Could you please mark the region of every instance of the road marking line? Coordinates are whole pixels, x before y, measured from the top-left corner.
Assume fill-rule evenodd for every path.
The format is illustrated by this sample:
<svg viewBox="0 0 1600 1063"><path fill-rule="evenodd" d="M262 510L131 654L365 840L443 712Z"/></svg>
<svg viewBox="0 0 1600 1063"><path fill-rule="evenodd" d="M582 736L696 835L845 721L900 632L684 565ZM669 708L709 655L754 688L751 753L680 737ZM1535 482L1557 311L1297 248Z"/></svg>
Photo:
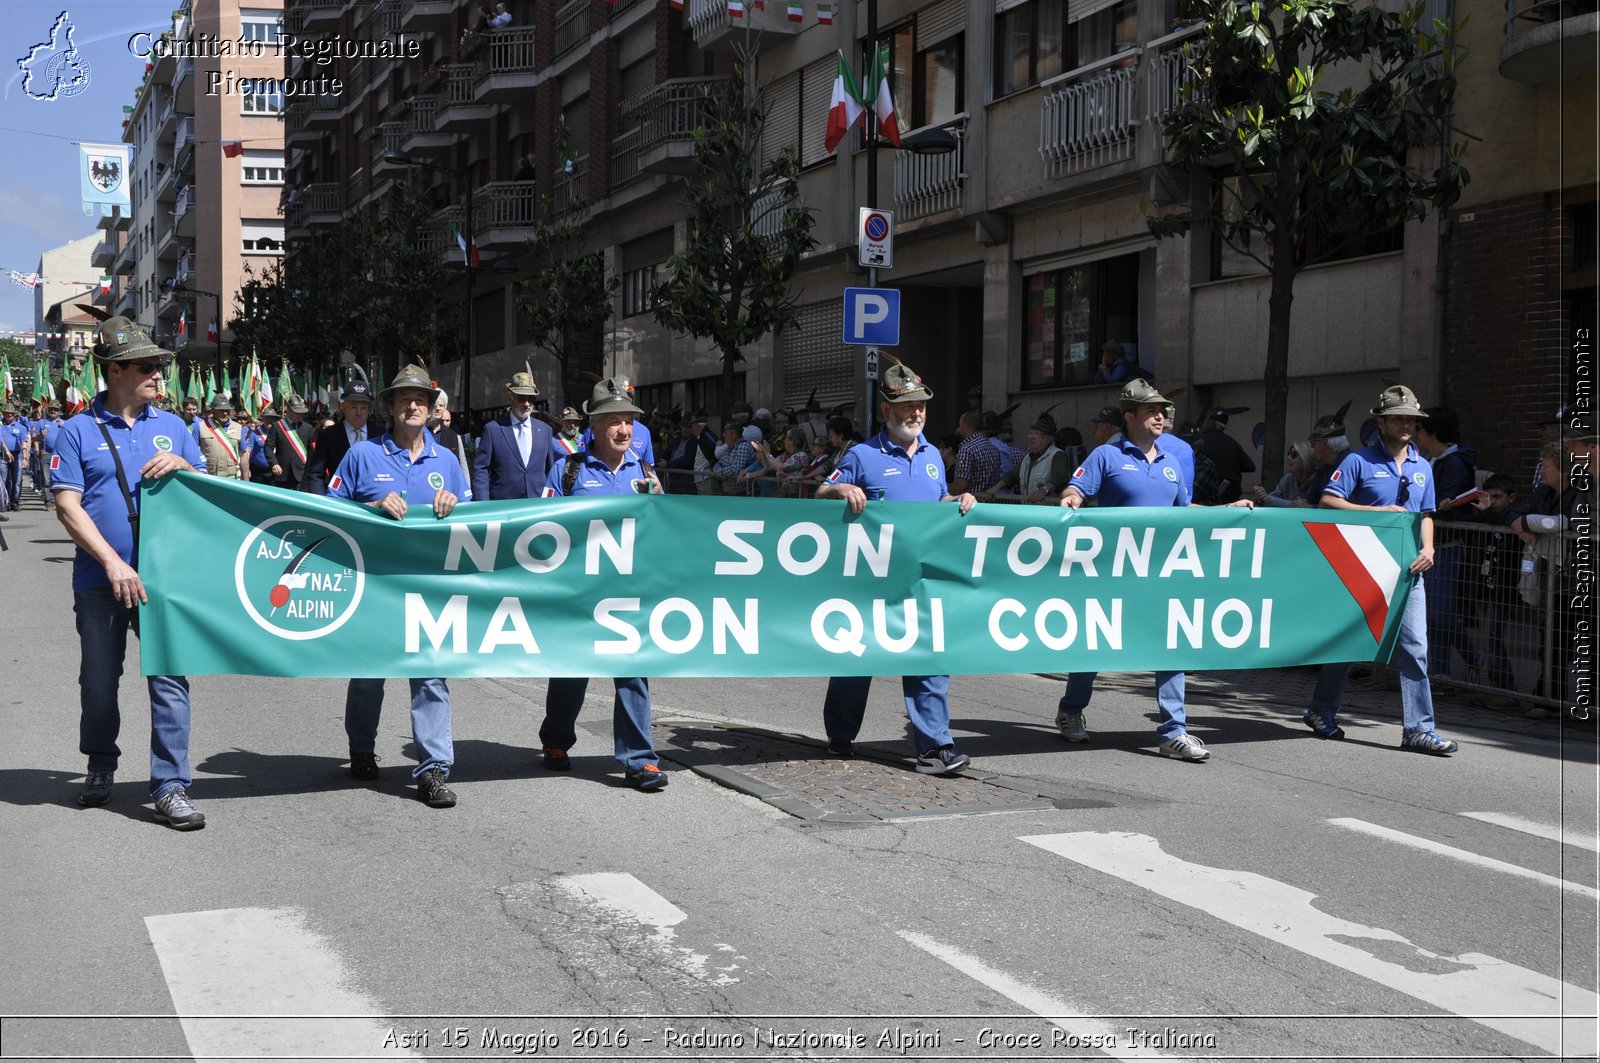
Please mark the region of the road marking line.
<svg viewBox="0 0 1600 1063"><path fill-rule="evenodd" d="M1598 1046L1595 1016L1600 1000L1593 992L1484 954L1441 955L1422 949L1397 933L1325 914L1312 905L1317 895L1252 872L1213 868L1165 854L1156 838L1132 832L1078 832L1024 837L1020 840L1120 879L1266 938L1558 1055L1595 1055ZM1437 975L1388 961L1349 943L1348 938L1406 945L1430 965L1451 964L1460 969Z"/></svg>
<svg viewBox="0 0 1600 1063"><path fill-rule="evenodd" d="M674 958L674 967L692 977L721 987L741 981L734 973L742 970L737 960L747 960L733 946L719 942L714 945L717 957L677 943L677 926L689 919L686 913L629 873L601 872L557 877L551 881L555 887L606 913L614 920L619 917L649 932L655 945ZM726 962L713 963L713 959Z"/></svg>
<svg viewBox="0 0 1600 1063"><path fill-rule="evenodd" d="M413 1053L384 1045L391 1031L375 1001L355 989L353 973L327 940L307 926L301 913L293 909L243 908L146 917L145 921L188 1044L195 1060L228 1060L251 1057L298 1058L362 1057L419 1058Z"/></svg>
<svg viewBox="0 0 1600 1063"><path fill-rule="evenodd" d="M1600 890L1496 859L1357 819L1349 818L1328 819L1330 824L1439 855L1465 863L1557 887L1595 899L1600 899Z"/></svg>
<svg viewBox="0 0 1600 1063"><path fill-rule="evenodd" d="M553 882L563 890L626 916L633 921L655 929L659 936L671 937L671 928L685 921L688 915L629 873L601 873L557 877Z"/></svg>
<svg viewBox="0 0 1600 1063"><path fill-rule="evenodd" d="M1120 1048L1115 1052L1102 1048L1111 1059L1160 1059L1173 1058L1157 1051L1141 1049L1132 1045L1122 1046L1119 1037L1120 1029L1107 1022L1090 1017L1062 1001L987 964L980 959L923 934L900 930L898 936L1022 1007L1033 1012L1082 1044L1094 1045L1101 1043Z"/></svg>
<svg viewBox="0 0 1600 1063"><path fill-rule="evenodd" d="M1600 839L1592 835L1564 833L1561 827L1542 823L1511 814L1492 812L1462 812L1462 816L1568 845L1576 846L1592 852L1600 852Z"/></svg>

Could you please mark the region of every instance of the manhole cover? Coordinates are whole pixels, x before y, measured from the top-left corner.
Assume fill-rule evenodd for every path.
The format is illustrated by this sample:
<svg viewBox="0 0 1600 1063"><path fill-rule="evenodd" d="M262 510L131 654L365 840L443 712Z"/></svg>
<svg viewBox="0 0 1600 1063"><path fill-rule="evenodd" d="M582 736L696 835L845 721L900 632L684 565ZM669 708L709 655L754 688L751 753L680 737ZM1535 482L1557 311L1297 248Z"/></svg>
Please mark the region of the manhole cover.
<svg viewBox="0 0 1600 1063"><path fill-rule="evenodd" d="M1042 785L972 768L960 775L933 776L916 773L909 758L857 744L857 755L846 760L830 756L822 745L813 741L757 729L692 722L657 721L657 751L701 775L803 819L837 822L874 822L926 817L1072 807L1105 807L1108 803L1073 799L1063 794L1047 793Z"/></svg>

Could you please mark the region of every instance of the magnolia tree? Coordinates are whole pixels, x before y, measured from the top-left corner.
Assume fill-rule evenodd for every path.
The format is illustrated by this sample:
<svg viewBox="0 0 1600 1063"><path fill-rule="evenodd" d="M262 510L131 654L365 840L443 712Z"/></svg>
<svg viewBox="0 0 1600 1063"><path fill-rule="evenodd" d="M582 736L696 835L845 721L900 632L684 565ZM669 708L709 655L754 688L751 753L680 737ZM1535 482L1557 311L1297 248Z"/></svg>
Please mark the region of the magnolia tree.
<svg viewBox="0 0 1600 1063"><path fill-rule="evenodd" d="M694 132L694 166L683 180L689 208L687 245L665 263L666 278L652 290L655 320L667 328L713 342L721 357L719 392L723 411L732 407L736 367L744 358L744 349L791 322L797 313L786 286L804 256L815 246L812 213L798 202L798 156L792 147L762 164L761 137L764 120L758 92L745 84L745 69L740 67L724 93L706 93L701 100L701 124Z"/></svg>
<svg viewBox="0 0 1600 1063"><path fill-rule="evenodd" d="M1453 45L1452 28L1438 19L1424 27L1422 3L1394 13L1366 0L1283 0L1266 4L1221 0L1194 0L1190 12L1207 23L1205 33L1186 47L1185 87L1164 125L1169 156L1176 167L1206 178L1213 188L1192 210L1147 218L1149 229L1157 238L1183 234L1199 223L1260 264L1270 275L1269 325L1264 367L1266 436L1263 474L1269 485L1281 476L1285 447L1290 322L1296 276L1320 257L1318 236L1338 231L1375 232L1424 217L1429 208L1449 208L1470 178L1460 161L1465 146L1451 140L1448 124L1462 52Z"/></svg>

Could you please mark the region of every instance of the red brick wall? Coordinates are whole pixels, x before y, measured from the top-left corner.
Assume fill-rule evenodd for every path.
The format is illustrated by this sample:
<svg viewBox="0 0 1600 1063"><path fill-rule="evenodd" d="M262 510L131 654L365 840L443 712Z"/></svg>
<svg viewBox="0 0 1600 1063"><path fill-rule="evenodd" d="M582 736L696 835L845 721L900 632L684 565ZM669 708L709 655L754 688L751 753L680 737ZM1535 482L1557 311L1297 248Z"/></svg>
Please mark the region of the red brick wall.
<svg viewBox="0 0 1600 1063"><path fill-rule="evenodd" d="M1443 352L1444 404L1455 409L1461 418L1463 443L1478 448L1478 468L1504 472L1520 480L1530 475L1538 454L1538 420L1550 416L1562 402L1564 334L1560 273L1570 254L1570 239L1557 193L1526 196L1454 212L1444 246L1446 296Z"/></svg>

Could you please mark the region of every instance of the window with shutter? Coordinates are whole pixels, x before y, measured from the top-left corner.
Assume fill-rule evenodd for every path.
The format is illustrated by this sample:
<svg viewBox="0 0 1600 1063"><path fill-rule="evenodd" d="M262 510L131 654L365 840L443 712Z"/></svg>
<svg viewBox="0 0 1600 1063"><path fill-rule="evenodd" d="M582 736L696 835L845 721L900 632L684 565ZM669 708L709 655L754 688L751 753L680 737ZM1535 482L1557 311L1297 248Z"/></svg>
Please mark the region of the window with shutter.
<svg viewBox="0 0 1600 1063"><path fill-rule="evenodd" d="M965 5L963 0L941 0L921 11L916 15L916 47L920 50L925 50L964 30Z"/></svg>
<svg viewBox="0 0 1600 1063"><path fill-rule="evenodd" d="M783 405L802 407L815 389L817 403L824 409L849 401L853 396L856 376L851 349L843 345L842 300L835 300L798 309L797 319L782 333L783 383Z"/></svg>
<svg viewBox="0 0 1600 1063"><path fill-rule="evenodd" d="M762 161L764 165L780 155L785 148L799 148L800 142L799 132L801 73L797 71L774 81L764 92L766 119L762 140Z"/></svg>
<svg viewBox="0 0 1600 1063"><path fill-rule="evenodd" d="M827 118L834 77L837 72L838 61L836 56L829 56L803 68L801 75L800 138L801 162L803 166L826 160L829 156L825 142Z"/></svg>

